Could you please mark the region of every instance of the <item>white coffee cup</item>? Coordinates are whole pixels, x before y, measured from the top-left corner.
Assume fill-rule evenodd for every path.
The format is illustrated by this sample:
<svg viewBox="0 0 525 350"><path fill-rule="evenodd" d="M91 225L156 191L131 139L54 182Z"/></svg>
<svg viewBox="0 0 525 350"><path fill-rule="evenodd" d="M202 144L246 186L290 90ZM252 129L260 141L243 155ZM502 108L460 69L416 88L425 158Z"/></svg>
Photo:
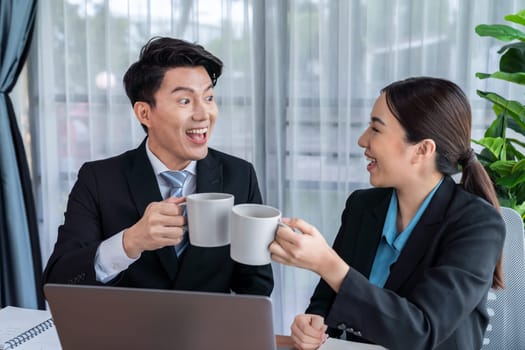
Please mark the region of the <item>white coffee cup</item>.
<svg viewBox="0 0 525 350"><path fill-rule="evenodd" d="M204 247L215 247L228 245L230 242L230 226L231 212L234 202L234 195L225 193L197 193L186 196L186 205L189 235L190 243L195 246Z"/></svg>
<svg viewBox="0 0 525 350"><path fill-rule="evenodd" d="M248 265L264 265L271 262L271 256L268 247L273 240L281 217L281 212L277 209L270 206L255 204L240 204L234 206L232 210L231 235L231 239L230 254L233 260Z"/></svg>

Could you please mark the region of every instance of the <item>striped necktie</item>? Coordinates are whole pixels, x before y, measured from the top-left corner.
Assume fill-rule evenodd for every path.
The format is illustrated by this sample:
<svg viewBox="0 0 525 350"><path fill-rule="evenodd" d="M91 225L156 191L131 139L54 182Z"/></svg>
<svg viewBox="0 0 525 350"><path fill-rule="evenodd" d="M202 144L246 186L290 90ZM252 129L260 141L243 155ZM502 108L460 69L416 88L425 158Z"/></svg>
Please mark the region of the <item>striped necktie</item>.
<svg viewBox="0 0 525 350"><path fill-rule="evenodd" d="M169 197L182 197L183 193L183 187L189 173L185 171L165 171L160 174L166 181L170 186ZM175 250L178 257L185 249L189 243L187 230L186 229L182 240L179 244L175 245ZM184 206L183 216L187 214Z"/></svg>
<svg viewBox="0 0 525 350"><path fill-rule="evenodd" d="M167 182L170 186L170 190L169 197L181 197L183 193L183 187L188 175L188 172L184 170L185 171L165 171L160 174Z"/></svg>

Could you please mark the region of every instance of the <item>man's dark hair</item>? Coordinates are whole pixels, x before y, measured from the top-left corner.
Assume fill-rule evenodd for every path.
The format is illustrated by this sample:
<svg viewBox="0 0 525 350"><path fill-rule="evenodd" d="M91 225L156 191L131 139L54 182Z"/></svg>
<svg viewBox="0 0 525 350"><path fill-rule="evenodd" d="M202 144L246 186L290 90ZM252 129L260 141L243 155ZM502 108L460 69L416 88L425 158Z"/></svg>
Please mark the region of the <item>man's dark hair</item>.
<svg viewBox="0 0 525 350"><path fill-rule="evenodd" d="M172 68L181 67L197 67L201 66L205 68L211 79L214 86L222 72L223 64L221 60L206 50L200 45L192 43L183 40L167 37L153 37L142 47L138 61L132 64L125 73L123 80L124 86L132 106L138 101L147 102L150 106L155 107L155 102L154 95L161 85L166 71Z"/></svg>

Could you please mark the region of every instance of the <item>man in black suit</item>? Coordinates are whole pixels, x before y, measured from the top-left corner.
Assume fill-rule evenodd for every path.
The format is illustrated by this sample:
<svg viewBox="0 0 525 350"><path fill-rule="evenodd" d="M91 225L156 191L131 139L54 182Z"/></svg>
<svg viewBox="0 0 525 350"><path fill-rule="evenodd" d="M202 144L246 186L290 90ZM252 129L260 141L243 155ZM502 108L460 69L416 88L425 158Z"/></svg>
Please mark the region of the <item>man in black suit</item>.
<svg viewBox="0 0 525 350"><path fill-rule="evenodd" d="M83 165L69 197L64 224L60 226L56 244L44 272L43 283L99 284L127 287L167 289L270 295L273 288L271 265L249 266L235 262L229 256L229 246L205 248L190 245L184 227L186 220L180 204L185 198L170 196L171 184L164 176L164 171L178 171L184 174L182 196L197 192L221 192L234 194L235 203L262 203L254 167L245 161L209 148L208 143L218 112L214 97L214 86L222 71L222 62L201 46L172 38L152 38L142 49L139 60L130 66L124 77L124 85L136 116L148 135L139 147L112 158L90 162Z"/></svg>

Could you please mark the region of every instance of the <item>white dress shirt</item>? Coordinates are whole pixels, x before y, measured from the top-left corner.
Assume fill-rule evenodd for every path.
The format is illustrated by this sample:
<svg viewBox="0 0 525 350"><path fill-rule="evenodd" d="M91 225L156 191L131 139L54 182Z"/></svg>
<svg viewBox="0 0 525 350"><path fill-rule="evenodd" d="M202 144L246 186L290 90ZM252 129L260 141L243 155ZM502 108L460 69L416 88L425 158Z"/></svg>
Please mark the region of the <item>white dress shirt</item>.
<svg viewBox="0 0 525 350"><path fill-rule="evenodd" d="M94 263L97 281L104 283L108 282L118 275L122 271L128 268L133 262L137 260L140 256L135 259L128 257L124 251L123 242L123 234L125 229L103 241L99 246L96 253ZM169 196L170 186L160 174L165 171L171 170L158 158L152 153L149 147L149 138L146 146L146 150L148 158L152 166L156 176L158 186L163 199L165 199ZM189 173L183 187L183 197L195 192L196 188L196 175L197 165L196 161L191 161L189 165L184 169Z"/></svg>

